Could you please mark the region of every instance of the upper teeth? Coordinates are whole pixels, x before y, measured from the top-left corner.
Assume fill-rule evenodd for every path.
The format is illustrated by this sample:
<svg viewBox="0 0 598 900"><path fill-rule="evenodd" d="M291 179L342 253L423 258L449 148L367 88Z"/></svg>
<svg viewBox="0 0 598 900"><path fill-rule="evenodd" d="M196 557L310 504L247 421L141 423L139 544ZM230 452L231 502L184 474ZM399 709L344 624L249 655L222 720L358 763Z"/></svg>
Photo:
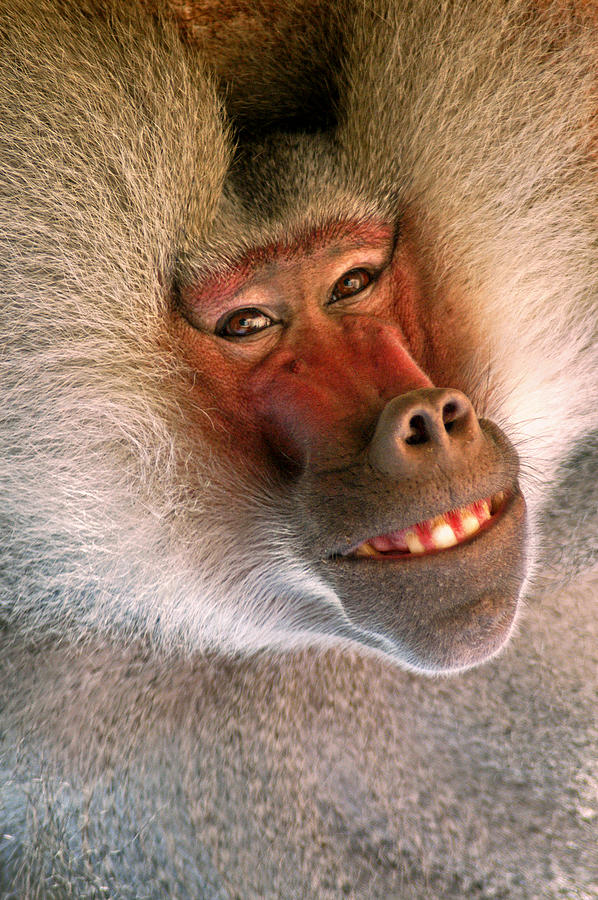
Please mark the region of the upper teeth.
<svg viewBox="0 0 598 900"><path fill-rule="evenodd" d="M491 518L492 510L496 511L506 498L503 491L488 499L484 499L417 524L406 529L399 530L372 538L361 544L354 550L352 555L363 557L379 556L392 551L401 551L405 553L420 554L453 546L463 541L478 531L484 523Z"/></svg>

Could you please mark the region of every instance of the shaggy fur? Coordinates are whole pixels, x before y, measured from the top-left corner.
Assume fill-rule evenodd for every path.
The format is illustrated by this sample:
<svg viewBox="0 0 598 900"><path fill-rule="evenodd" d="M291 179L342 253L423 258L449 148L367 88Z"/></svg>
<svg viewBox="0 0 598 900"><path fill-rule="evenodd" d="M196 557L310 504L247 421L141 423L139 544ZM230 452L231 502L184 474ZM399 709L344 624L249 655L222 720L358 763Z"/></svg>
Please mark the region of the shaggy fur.
<svg viewBox="0 0 598 900"><path fill-rule="evenodd" d="M5 319L2 382L8 419L2 433L6 560L2 609L28 629L83 634L98 628L149 636L163 646L254 648L311 640L296 610L329 610L328 632L347 631L337 600L293 552L293 536L265 490L245 502L247 541L237 540L239 508L230 509L231 480L185 424L189 416L210 425L210 410L191 410L180 361L165 343L161 324L169 299L164 287L181 261L213 267L251 245L278 238L297 222L324 222L331 213L356 215L414 207L437 264L433 276L445 289L478 298L461 314L480 334L478 358L461 361L461 386L506 432L522 455L525 493L532 510L575 434L584 434L596 416L595 233L596 176L588 126L596 101L591 55L576 28L555 33L553 20L526 17L522 4L510 4L499 17L491 4L447 4L434 12L419 2L411 8L367 9L346 59L334 149L315 139L275 140L259 172L241 170L237 181L255 184L250 211L221 190L232 147L217 99L196 57L191 66L169 28L157 34L141 18L107 24L67 7L61 17L43 3L33 17L17 4L4 14L2 64L2 306Z"/></svg>
<svg viewBox="0 0 598 900"><path fill-rule="evenodd" d="M218 267L250 246L279 238L298 222L323 223L332 212L353 216L414 214L433 263L430 282L443 287L438 316L448 296L474 298L461 313L463 326L479 335L477 351L460 361L460 377L477 409L502 426L522 457L524 492L535 523L558 466L598 422L598 363L596 211L598 176L591 119L597 107L595 39L581 23L532 10L524 0L382 3L334 8L343 38L330 118L335 123L327 135L258 134L271 72L263 70L254 120L246 104L236 147L217 87L197 52L182 43L174 27L133 9L96 10L92 5L13 0L0 4L0 252L2 428L0 434L0 604L7 711L3 769L7 777L0 822L6 866L0 884L9 897L325 897L449 896L450 876L428 869L442 853L397 837L392 800L373 803L377 766L367 764L362 788L345 786L341 763L313 772L314 783L339 782L341 813L311 784L298 756L283 765L284 753L328 725L313 710L355 702L363 714L374 704L381 719L397 685L419 692L409 678L329 646L353 638L334 591L306 566L272 484L252 487L210 451L210 408L196 409L187 388L190 376L166 330L173 280ZM485 898L518 886L488 878L475 895L475 868L484 858L483 840L455 890ZM317 643L324 655L268 664L246 658L250 651L301 648ZM307 823L320 815L341 843L319 863ZM380 753L400 756L402 711L395 704ZM391 765L382 782L401 804L400 774ZM384 685L375 704L355 673ZM352 833L367 861L361 870L349 856ZM246 653L239 665L197 653ZM270 839L275 846L257 875L252 866ZM369 751L358 735L348 771ZM281 836L297 831L296 851L281 849ZM234 80L221 95L234 110ZM297 710L297 733L287 730L290 711ZM436 847L451 844L443 829ZM217 783L221 769L232 791ZM319 754L304 753L310 769ZM276 810L275 835L266 831ZM268 718L270 689L276 711ZM338 745L325 742L324 758Z"/></svg>

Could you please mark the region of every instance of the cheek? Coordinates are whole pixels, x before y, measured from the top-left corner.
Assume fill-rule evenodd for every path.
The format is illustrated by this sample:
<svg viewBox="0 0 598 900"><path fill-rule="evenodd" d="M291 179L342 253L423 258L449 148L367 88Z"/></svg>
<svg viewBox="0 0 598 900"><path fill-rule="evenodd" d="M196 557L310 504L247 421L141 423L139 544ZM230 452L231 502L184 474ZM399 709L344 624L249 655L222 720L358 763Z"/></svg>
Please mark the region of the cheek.
<svg viewBox="0 0 598 900"><path fill-rule="evenodd" d="M256 422L255 411L247 401L245 386L248 380L250 367L223 355L213 340L190 327L186 322L176 322L173 330L176 336L176 351L182 358L186 367L182 386L183 402L189 413L189 427L200 435L202 445L209 444L214 452L237 465L258 463L263 456L263 440Z"/></svg>

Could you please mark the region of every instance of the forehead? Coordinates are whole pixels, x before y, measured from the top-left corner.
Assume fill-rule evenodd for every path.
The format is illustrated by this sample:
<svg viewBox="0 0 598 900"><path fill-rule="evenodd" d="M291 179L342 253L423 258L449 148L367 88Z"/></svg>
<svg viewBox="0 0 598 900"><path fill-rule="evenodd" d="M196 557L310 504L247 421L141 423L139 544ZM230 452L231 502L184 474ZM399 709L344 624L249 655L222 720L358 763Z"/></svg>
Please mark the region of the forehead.
<svg viewBox="0 0 598 900"><path fill-rule="evenodd" d="M298 230L282 241L277 241L252 249L229 264L225 269L209 275L199 284L193 286L191 292L195 299L208 302L239 290L247 281L257 279L281 265L296 263L321 257L333 259L354 251L373 249L390 248L394 240L394 229L392 225L378 221L365 222L359 221L341 221L329 223L324 226Z"/></svg>
<svg viewBox="0 0 598 900"><path fill-rule="evenodd" d="M240 260L242 266L252 270L279 260L292 262L316 255L326 251L341 253L356 249L387 244L393 238L393 230L390 225L378 222L354 222L342 221L330 223L325 226L302 230L295 232L287 239L269 244L251 251Z"/></svg>

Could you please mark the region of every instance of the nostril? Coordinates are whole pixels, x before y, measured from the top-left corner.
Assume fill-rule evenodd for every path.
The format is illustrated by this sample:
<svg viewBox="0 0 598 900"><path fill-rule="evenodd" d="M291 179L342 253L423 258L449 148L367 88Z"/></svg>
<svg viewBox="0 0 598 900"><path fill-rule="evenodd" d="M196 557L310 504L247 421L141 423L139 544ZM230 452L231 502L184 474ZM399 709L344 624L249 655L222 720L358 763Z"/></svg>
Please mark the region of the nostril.
<svg viewBox="0 0 598 900"><path fill-rule="evenodd" d="M425 443L430 440L429 430L423 415L418 414L411 417L409 421L409 427L410 431L408 435L405 439L405 443L412 445L417 445Z"/></svg>
<svg viewBox="0 0 598 900"><path fill-rule="evenodd" d="M454 426L459 414L459 409L456 403L451 401L445 404L442 410L442 419L446 433L450 433Z"/></svg>

